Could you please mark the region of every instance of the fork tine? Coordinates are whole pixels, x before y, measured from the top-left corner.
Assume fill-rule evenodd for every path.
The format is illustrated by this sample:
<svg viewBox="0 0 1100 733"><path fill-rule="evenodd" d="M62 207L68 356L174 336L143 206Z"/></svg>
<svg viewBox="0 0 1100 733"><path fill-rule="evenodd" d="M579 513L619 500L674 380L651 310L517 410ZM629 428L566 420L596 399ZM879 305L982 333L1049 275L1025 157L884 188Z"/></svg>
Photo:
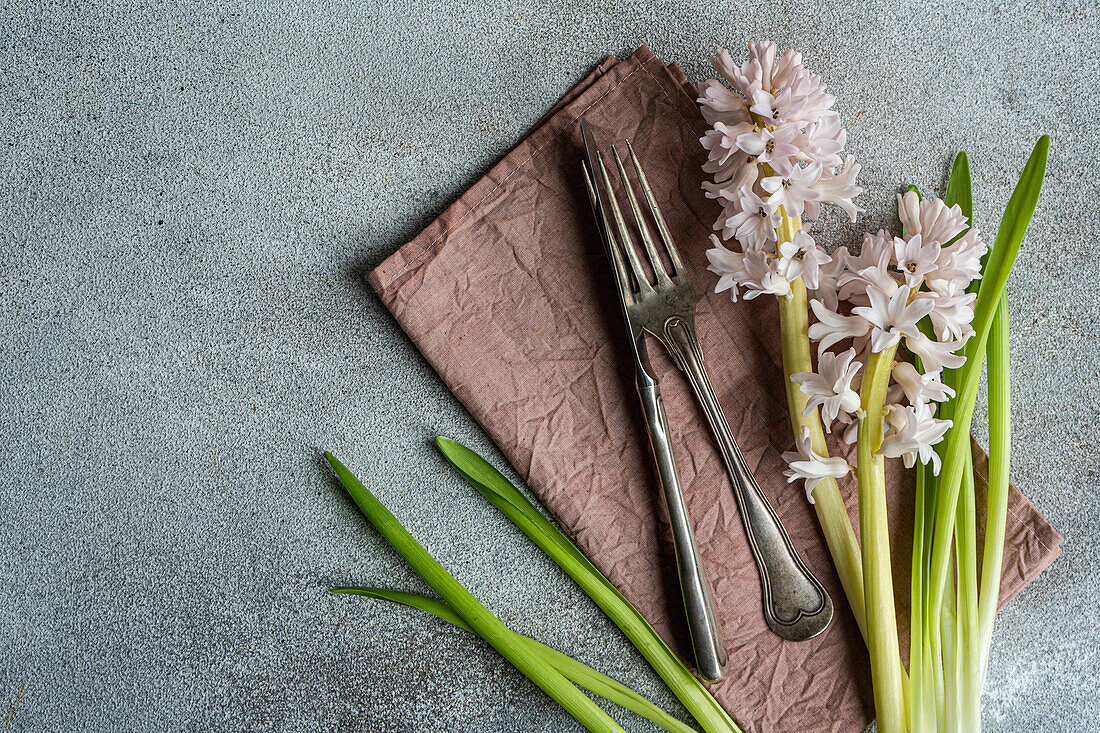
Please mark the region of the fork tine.
<svg viewBox="0 0 1100 733"><path fill-rule="evenodd" d="M602 223L608 237L610 245L610 253L617 283L628 305L635 301L630 273L627 270L623 259L620 246L604 212L600 209L592 178L590 174L587 162L582 162L582 169L587 191L594 214Z"/></svg>
<svg viewBox="0 0 1100 733"><path fill-rule="evenodd" d="M639 160L629 140L627 140L627 145L631 158L645 197L655 220L658 231L673 264L676 274L682 274L686 272L686 267L658 205L647 178L643 171Z"/></svg>
<svg viewBox="0 0 1100 733"><path fill-rule="evenodd" d="M633 189L617 150L613 147L613 155L638 229L641 235L648 258L659 283L671 285L671 281L658 251L649 225L643 216Z"/></svg>
<svg viewBox="0 0 1100 733"><path fill-rule="evenodd" d="M635 278L635 282L639 291L643 293L653 293L654 289L648 279L624 220L601 154L597 153L597 161L600 167L600 173L620 238L619 244L625 254Z"/></svg>

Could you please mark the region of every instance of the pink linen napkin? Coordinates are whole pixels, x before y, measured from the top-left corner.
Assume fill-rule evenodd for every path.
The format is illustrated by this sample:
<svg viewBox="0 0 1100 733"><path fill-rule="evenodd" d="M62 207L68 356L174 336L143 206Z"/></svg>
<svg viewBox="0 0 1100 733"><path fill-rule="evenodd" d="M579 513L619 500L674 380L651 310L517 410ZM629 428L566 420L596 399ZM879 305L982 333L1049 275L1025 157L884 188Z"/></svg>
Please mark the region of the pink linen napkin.
<svg viewBox="0 0 1100 733"><path fill-rule="evenodd" d="M710 376L741 449L806 562L831 594L838 612L828 632L805 643L784 642L768 630L762 616L759 580L718 450L686 382L658 345L649 348L661 382L676 454L698 540L711 579L731 659L729 678L711 689L723 705L749 731L861 731L874 716L867 656L803 489L785 484L781 452L794 449L784 398L777 306L771 297L732 304L725 293L716 296L704 253L717 208L701 191L703 151L698 141L706 127L694 103L696 91L676 65L667 67L644 46L623 62L608 58L554 108L502 161L421 233L368 275L370 284L449 387L485 429L568 534L685 659L691 660L665 510L656 485L611 280L580 177L579 117L586 117L601 146L630 137L643 163L673 234L687 260L698 300L697 326ZM1000 603L1006 603L1056 558L1062 538L1019 491L1012 487ZM911 546L912 478L895 460L889 462L891 540L897 556L906 557ZM903 631L908 613L908 561L896 564L897 603ZM979 514L984 514L985 454L977 447ZM841 486L854 522L857 511L851 476ZM848 454L849 447L833 444L834 455Z"/></svg>

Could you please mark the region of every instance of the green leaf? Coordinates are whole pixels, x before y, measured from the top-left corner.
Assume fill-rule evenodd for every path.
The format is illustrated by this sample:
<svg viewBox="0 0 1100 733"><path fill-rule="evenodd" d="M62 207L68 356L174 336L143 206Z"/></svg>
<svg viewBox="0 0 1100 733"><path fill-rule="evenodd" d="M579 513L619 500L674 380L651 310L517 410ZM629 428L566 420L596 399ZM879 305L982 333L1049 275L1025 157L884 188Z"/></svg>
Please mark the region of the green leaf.
<svg viewBox="0 0 1100 733"><path fill-rule="evenodd" d="M1043 181L1050 142L1049 136L1043 136L1036 145L1004 212L994 245L984 268L972 323L975 333L964 348L967 361L957 372L957 395L953 400L953 424L945 440L944 464L939 481L931 564L931 600L933 608L941 606L951 565L950 554L957 504L969 451L970 429L984 354L994 314L1004 291L1006 282L1037 204Z"/></svg>
<svg viewBox="0 0 1100 733"><path fill-rule="evenodd" d="M685 724L630 688L581 662L535 640L511 631L514 644L524 645L574 683L653 722L671 733L696 733L695 729ZM358 595L392 602L426 611L449 623L472 632L468 625L445 602L415 594L368 587L344 587L331 589L333 593Z"/></svg>
<svg viewBox="0 0 1100 733"><path fill-rule="evenodd" d="M624 730L590 699L582 693L554 668L546 663L524 645L512 644L511 631L460 584L410 535L400 523L348 469L327 451L324 456L345 488L367 518L422 579L480 636L533 682L549 695L591 732L619 733Z"/></svg>
<svg viewBox="0 0 1100 733"><path fill-rule="evenodd" d="M370 587L337 587L329 590L335 594L354 595L392 602L425 611L453 625L472 633L473 630L446 602L416 594Z"/></svg>
<svg viewBox="0 0 1100 733"><path fill-rule="evenodd" d="M472 450L450 439L437 437L435 442L448 461L484 496L510 519L573 579L613 621L641 653L704 730L710 733L737 731L741 730L697 678L691 673L640 613L558 528L545 518L533 504L495 468Z"/></svg>
<svg viewBox="0 0 1100 733"><path fill-rule="evenodd" d="M521 518L535 531L543 536L561 551L603 579L609 589L617 591L590 562L586 556L562 533L502 474L477 453L462 444L439 435L434 441L444 456L463 476L473 486L495 506L516 521Z"/></svg>
<svg viewBox="0 0 1100 733"><path fill-rule="evenodd" d="M969 464L964 468L962 486L956 513L955 536L956 549L957 605L956 658L960 673L956 683L959 689L958 716L964 730L978 730L980 726L978 699L980 692L979 628L978 620L977 537L976 503L971 449L969 443L966 455Z"/></svg>

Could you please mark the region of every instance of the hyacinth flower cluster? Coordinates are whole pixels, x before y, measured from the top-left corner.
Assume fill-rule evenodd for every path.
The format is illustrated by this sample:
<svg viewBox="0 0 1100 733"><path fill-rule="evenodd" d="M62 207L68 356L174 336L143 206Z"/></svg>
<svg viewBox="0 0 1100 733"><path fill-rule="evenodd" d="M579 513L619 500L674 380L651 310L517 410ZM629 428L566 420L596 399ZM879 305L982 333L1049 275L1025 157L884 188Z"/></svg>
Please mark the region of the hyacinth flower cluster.
<svg viewBox="0 0 1100 733"><path fill-rule="evenodd" d="M718 280L714 290L749 301L763 294L777 296L787 397L795 449L784 453L788 482L801 481L816 513L840 579L869 650L879 732L926 730L978 730L981 682L997 598L1007 496L1007 316L1003 287L1037 201L1050 138L1040 139L1001 222L994 257L970 221L970 169L964 153L957 157L945 199L923 200L914 189L898 196L899 232L867 233L855 255L842 246L829 254L802 227L830 203L856 222L859 166L844 150L848 134L820 77L807 70L795 50L778 55L774 42L750 44L747 59L740 67L723 48L712 61L721 78L702 84L698 104L710 128L700 142L707 152L704 190L722 206L706 256ZM884 459L900 459L917 473L913 558L910 670L903 668L899 651L886 506ZM981 601L978 597L970 423L987 341L990 351L990 486ZM843 457L830 457L825 435L835 432L856 448L860 540L856 537L836 481L854 469ZM958 566L958 601L947 576ZM941 618L958 619L956 629L941 629Z"/></svg>
<svg viewBox="0 0 1100 733"><path fill-rule="evenodd" d="M791 281L801 277L810 289L835 287L836 274L828 256L818 248L809 234L799 230L782 243L777 236L785 217L817 219L823 203L839 206L855 221L860 210L852 201L863 190L854 183L861 169L851 156L841 157L848 135L819 76L807 71L798 52L788 51L777 60L775 43L750 44L748 62L737 68L727 50L720 50L713 64L732 89L716 79L701 84L699 102L704 118L712 127L700 141L709 154L703 169L714 177L703 185L708 197L717 199L724 207L714 227L726 239L739 241L742 251L727 251L717 236L712 236L714 248L707 253L713 269L721 276L719 291L728 290L736 300L736 286L744 287L746 300L763 293L788 295Z"/></svg>
<svg viewBox="0 0 1100 733"><path fill-rule="evenodd" d="M901 344L922 363L923 372L904 360L893 362L884 410L885 436L877 452L888 458L903 458L907 468L918 460L939 474L939 459L932 447L943 438L951 422L935 418L935 406L956 394L941 381L943 370L960 367L966 359L958 353L974 332L971 324L976 294L967 290L978 275L987 247L957 205L949 207L940 199L921 201L914 191L897 197L904 236L898 238L885 231L866 234L858 257L842 246L832 256L829 269L837 275L823 283L809 304L816 320L808 329L808 337L818 345L818 371L795 373L790 377L808 397L807 410L820 407L826 433L834 423L843 425L845 442L855 443L862 410L858 391L862 382L861 368L873 354L891 353ZM837 465L816 465L822 461L806 455L809 467L790 469L788 478L814 480L824 469L839 477ZM929 335L919 325L927 317L932 328Z"/></svg>

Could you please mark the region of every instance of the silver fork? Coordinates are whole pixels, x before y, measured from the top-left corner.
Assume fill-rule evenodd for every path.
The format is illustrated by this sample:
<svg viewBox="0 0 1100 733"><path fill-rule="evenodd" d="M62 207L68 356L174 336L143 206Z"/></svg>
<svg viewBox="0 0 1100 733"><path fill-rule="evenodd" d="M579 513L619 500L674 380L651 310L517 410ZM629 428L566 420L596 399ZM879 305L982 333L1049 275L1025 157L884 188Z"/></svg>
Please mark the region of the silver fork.
<svg viewBox="0 0 1100 733"><path fill-rule="evenodd" d="M733 436L707 375L694 323L695 301L687 270L631 143L626 142L637 181L673 270L668 272L617 149L612 149L618 173L654 277L651 283L627 226L601 155L593 148L586 123L580 122L588 160L584 175L612 265L635 353L638 389L645 407L649 389L655 394L657 431L646 406L646 417L672 524L685 603L698 662L701 640L721 646L708 585L703 575L676 471L657 382L648 363L642 331L650 333L660 341L689 380L720 448L761 580L765 621L771 630L785 640L802 641L822 633L831 621L833 610L831 598L801 560L774 509L762 493ZM590 171L597 171L603 190L595 186ZM667 455L668 471L661 469L662 455ZM681 551L688 556L687 581ZM700 592L692 576L698 572ZM724 659L724 645L718 658ZM677 519L672 518L675 503Z"/></svg>

